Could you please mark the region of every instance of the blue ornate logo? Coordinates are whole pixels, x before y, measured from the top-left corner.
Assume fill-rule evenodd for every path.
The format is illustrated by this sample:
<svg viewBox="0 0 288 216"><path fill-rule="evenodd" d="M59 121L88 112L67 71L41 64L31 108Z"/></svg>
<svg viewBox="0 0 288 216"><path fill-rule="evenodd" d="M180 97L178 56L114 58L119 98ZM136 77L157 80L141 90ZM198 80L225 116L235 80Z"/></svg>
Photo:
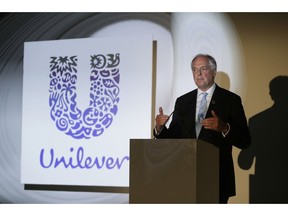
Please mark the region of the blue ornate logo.
<svg viewBox="0 0 288 216"><path fill-rule="evenodd" d="M91 83L90 90L90 97L89 106L83 111L78 108L76 100L77 95L76 91L77 73L82 72L77 70L77 56L69 56L51 57L50 66L50 75L49 73L50 82L49 91L50 95L49 100L50 112L50 116L55 123L57 128L64 133L77 139L96 137L101 135L112 123L114 117L117 113L118 109L117 105L120 99L119 94L120 90L119 86L120 78L119 68L117 68L120 62L120 54L107 54L106 56L101 54L90 56L91 68L90 79Z"/></svg>

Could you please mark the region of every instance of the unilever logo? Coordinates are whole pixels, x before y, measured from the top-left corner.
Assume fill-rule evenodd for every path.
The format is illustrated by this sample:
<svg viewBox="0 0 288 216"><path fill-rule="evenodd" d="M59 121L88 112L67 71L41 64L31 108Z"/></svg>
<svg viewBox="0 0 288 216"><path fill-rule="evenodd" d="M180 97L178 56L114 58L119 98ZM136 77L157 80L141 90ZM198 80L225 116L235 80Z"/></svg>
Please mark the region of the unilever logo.
<svg viewBox="0 0 288 216"><path fill-rule="evenodd" d="M69 56L51 57L50 66L50 72L49 76L50 80L49 90L50 96L49 95L50 117L55 123L57 129L74 138L79 139L88 139L99 136L112 124L114 116L117 114L118 109L117 105L120 99L119 96L120 88L119 90L120 75L118 66L120 62L120 54L107 54L106 56L101 54L90 56L91 67L90 80L90 95L89 106L84 110L80 110L77 106L76 100L77 96L76 86L78 69L77 68L77 56Z"/></svg>
<svg viewBox="0 0 288 216"><path fill-rule="evenodd" d="M90 56L91 73L90 74L90 98L88 107L84 110L80 110L77 106L76 100L77 96L76 86L78 69L77 68L77 56L62 56L58 57L52 56L50 63L50 72L49 76L50 80L49 89L50 97L49 95L50 117L55 123L57 129L76 139L88 139L99 136L112 124L114 116L116 116L118 109L117 105L120 99L119 96L120 88L119 90L120 75L118 66L120 62L120 53L103 55L101 54ZM56 168L62 165L67 169L70 168L74 169L78 168L83 169L87 169L96 168L100 170L105 168L110 170L116 168L120 170L124 162L129 161L129 156L123 156L122 158L106 156L107 155L93 157L88 155L81 145L77 150L70 146L69 152L70 156L66 154L62 156L57 153L53 147L48 152L43 148L40 152L40 166L46 169L51 168Z"/></svg>

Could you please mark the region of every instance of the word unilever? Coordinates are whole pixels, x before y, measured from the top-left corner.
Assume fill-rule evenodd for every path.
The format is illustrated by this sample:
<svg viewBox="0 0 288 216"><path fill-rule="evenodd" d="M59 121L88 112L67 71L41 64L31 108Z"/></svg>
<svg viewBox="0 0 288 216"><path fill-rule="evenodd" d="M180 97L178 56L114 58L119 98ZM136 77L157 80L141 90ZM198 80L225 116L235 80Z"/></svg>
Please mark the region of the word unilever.
<svg viewBox="0 0 288 216"><path fill-rule="evenodd" d="M113 168L121 169L122 166L125 161L128 163L129 159L129 156L125 156L122 158L116 158L103 156L101 157L92 157L84 155L84 151L83 147L79 147L77 151L75 153L74 157L72 156L65 158L64 156L60 157L56 156L53 148L50 149L50 153L46 154L44 149L41 150L40 155L40 165L44 168L56 168L60 166L62 164L66 169L68 168L77 169L75 168L85 169L89 169L93 168L102 169L104 168L109 169L115 169ZM74 148L70 146L70 152L72 153L74 152Z"/></svg>

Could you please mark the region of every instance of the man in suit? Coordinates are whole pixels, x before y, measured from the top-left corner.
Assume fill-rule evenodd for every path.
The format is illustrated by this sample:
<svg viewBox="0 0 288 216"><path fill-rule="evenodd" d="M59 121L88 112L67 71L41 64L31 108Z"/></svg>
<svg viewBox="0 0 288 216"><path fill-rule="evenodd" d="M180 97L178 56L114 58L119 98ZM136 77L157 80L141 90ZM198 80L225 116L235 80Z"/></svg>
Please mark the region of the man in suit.
<svg viewBox="0 0 288 216"><path fill-rule="evenodd" d="M235 178L232 154L232 147L234 146L241 149L248 148L251 141L250 135L245 114L240 97L233 93L218 86L214 81L216 75L217 67L215 59L209 55L199 54L192 59L191 65L194 81L198 88L177 98L171 124L168 129L165 124L170 116L164 115L161 106L159 109L159 113L156 117L155 138L184 138L199 139L215 145L219 148L219 203L227 203L230 196L236 195L235 184ZM207 93L206 100L206 114L199 117L199 112L201 100L204 95L203 93ZM200 132L198 136L196 131L198 126L200 126Z"/></svg>

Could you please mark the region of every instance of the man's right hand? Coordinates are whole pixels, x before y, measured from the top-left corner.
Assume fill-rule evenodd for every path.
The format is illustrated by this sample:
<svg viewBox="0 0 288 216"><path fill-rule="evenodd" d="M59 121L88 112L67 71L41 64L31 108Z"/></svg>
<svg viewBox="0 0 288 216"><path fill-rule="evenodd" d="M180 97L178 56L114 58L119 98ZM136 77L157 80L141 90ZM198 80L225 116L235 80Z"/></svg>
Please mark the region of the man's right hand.
<svg viewBox="0 0 288 216"><path fill-rule="evenodd" d="M156 123L156 130L159 132L161 128L167 120L169 116L164 114L163 115L163 111L162 107L159 107L159 114L157 115L155 119Z"/></svg>

